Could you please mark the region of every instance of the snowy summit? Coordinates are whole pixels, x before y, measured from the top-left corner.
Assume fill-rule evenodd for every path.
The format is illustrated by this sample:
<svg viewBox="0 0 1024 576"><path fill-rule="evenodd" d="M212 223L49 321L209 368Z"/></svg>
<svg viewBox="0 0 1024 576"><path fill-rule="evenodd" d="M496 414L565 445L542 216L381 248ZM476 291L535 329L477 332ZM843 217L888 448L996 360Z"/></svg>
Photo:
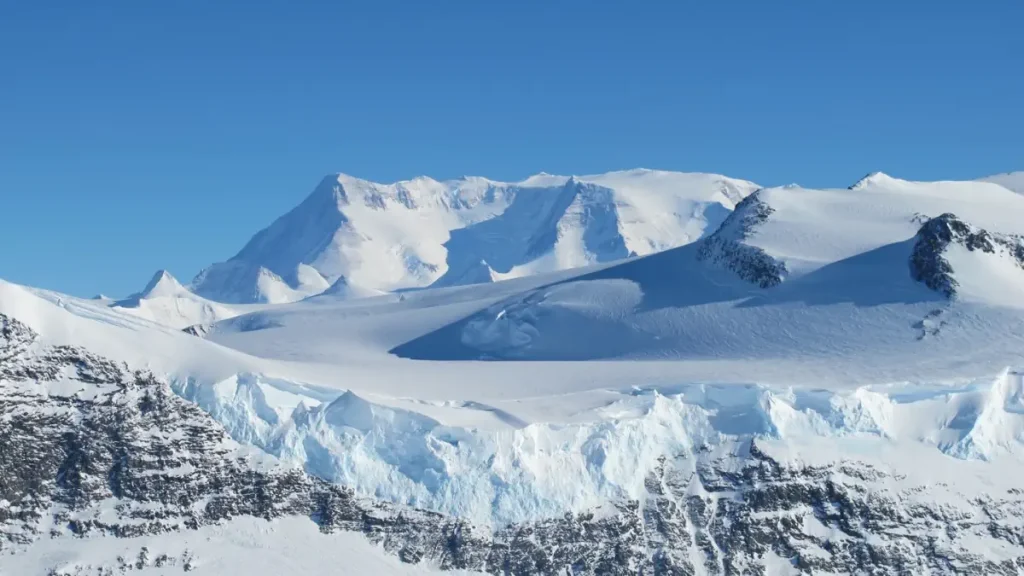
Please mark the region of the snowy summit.
<svg viewBox="0 0 1024 576"><path fill-rule="evenodd" d="M404 289L486 282L647 254L693 241L720 222L737 202L758 187L752 183L715 175L635 170L582 177L566 177L540 174L514 184L473 177L441 182L426 177L390 184L379 184L341 174L325 177L305 201L256 235L230 260L207 267L191 284L197 295L228 303L287 302L318 294L341 281L335 292L361 296Z"/></svg>

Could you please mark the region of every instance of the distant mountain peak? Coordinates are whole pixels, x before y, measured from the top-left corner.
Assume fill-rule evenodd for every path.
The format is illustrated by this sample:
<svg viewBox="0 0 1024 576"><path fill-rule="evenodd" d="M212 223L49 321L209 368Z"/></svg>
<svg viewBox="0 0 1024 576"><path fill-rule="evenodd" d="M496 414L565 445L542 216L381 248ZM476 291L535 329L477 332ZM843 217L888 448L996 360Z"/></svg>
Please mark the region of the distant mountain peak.
<svg viewBox="0 0 1024 576"><path fill-rule="evenodd" d="M894 178L883 172L877 171L866 175L849 187L850 190L857 190L872 186L886 186L898 181L898 179Z"/></svg>
<svg viewBox="0 0 1024 576"><path fill-rule="evenodd" d="M174 295L186 291L185 287L172 275L166 270L159 270L154 275L146 286L139 295L140 298L148 298Z"/></svg>

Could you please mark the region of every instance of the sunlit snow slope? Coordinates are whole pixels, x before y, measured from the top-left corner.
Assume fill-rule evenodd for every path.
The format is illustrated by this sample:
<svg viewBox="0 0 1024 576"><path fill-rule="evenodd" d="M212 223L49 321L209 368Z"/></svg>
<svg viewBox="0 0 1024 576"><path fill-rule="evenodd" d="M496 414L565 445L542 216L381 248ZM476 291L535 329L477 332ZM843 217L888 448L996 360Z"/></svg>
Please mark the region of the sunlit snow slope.
<svg viewBox="0 0 1024 576"><path fill-rule="evenodd" d="M424 177L392 184L379 184L340 174L326 177L305 201L255 236L235 257L206 269L192 282L195 293L213 300L232 303L293 301L328 290L351 298L431 285L454 285L478 283L641 255L691 242L719 224L738 201L758 187L752 183L716 175L636 170L591 176L565 177L542 174L514 184L472 177L441 182Z"/></svg>

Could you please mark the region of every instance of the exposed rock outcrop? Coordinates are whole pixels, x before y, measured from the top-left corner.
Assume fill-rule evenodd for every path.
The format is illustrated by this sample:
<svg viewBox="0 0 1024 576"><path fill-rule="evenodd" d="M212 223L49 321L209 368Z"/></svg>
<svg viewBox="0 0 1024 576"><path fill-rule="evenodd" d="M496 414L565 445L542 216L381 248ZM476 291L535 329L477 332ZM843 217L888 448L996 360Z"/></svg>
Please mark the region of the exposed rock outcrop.
<svg viewBox="0 0 1024 576"><path fill-rule="evenodd" d="M945 254L950 245L957 244L972 252L977 251L990 254L1003 253L1018 266L1024 269L1024 245L1018 236L991 233L974 227L948 212L924 222L918 232L910 262L910 269L913 278L949 298L956 296L959 285L954 275L954 271Z"/></svg>
<svg viewBox="0 0 1024 576"><path fill-rule="evenodd" d="M760 198L760 192L755 192L741 201L723 223L719 229L701 242L696 256L699 260L717 263L732 271L744 280L757 285L762 288L768 288L780 284L788 273L785 265L772 257L760 248L742 242L753 234L758 226L767 220L775 210Z"/></svg>

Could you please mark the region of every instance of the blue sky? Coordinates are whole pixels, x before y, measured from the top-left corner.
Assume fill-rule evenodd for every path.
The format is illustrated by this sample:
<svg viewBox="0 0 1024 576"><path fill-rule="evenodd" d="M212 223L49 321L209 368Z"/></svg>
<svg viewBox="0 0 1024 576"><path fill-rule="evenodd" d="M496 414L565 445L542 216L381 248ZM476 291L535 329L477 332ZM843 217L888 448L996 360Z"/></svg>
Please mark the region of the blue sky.
<svg viewBox="0 0 1024 576"><path fill-rule="evenodd" d="M0 278L88 296L100 291L120 296L142 287L156 269L165 268L186 281L206 264L229 257L255 232L301 200L325 173L341 171L382 182L426 174L442 179L468 174L515 180L537 172L588 173L635 167L723 173L769 185L845 186L871 170L911 179L968 178L1024 168L1024 44L1020 37L1024 1L978 2L477 2L448 0L392 2L200 2L64 2L0 2Z"/></svg>

